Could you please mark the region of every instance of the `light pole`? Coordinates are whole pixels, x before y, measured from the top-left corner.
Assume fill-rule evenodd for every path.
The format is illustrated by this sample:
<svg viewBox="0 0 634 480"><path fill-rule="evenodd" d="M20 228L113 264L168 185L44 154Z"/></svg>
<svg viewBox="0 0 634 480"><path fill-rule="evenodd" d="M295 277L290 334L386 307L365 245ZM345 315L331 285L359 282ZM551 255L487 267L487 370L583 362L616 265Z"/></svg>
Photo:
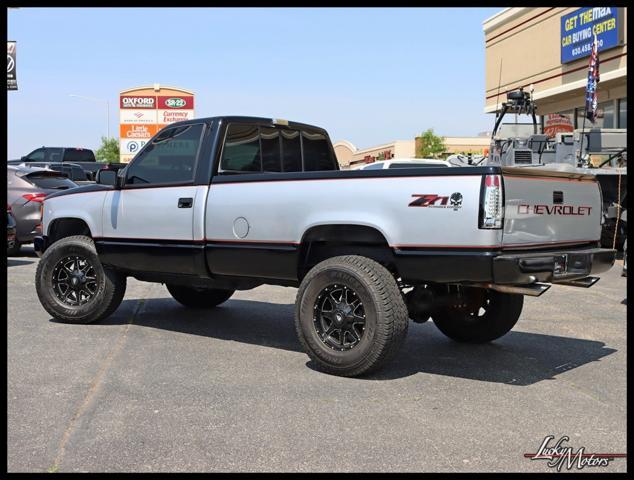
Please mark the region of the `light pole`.
<svg viewBox="0 0 634 480"><path fill-rule="evenodd" d="M92 101L101 102L105 103L106 105L107 123L107 137L109 140L110 136L110 130L109 105L109 101L107 100L91 97L73 94L69 94L70 97L73 97L80 98Z"/></svg>

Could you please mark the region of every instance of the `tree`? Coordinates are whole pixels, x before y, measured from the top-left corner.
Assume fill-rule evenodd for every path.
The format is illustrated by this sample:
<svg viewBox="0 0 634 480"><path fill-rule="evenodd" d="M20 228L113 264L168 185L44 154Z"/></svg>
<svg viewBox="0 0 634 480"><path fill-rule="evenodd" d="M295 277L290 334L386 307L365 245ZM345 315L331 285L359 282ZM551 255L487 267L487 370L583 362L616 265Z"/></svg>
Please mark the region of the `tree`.
<svg viewBox="0 0 634 480"><path fill-rule="evenodd" d="M100 148L96 151L95 156L98 162L111 162L115 163L119 162L120 157L119 148L119 143L118 139L113 137L111 138L101 137L101 144Z"/></svg>
<svg viewBox="0 0 634 480"><path fill-rule="evenodd" d="M446 150L443 137L436 136L431 128L421 134L421 135L417 140L417 156L420 158L436 158L442 154Z"/></svg>

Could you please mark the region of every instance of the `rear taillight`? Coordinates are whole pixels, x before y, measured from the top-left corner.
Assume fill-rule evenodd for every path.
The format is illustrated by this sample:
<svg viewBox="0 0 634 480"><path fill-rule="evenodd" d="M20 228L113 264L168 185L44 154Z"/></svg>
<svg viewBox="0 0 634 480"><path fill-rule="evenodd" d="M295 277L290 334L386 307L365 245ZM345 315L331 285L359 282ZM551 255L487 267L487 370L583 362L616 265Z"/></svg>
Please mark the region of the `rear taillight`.
<svg viewBox="0 0 634 480"><path fill-rule="evenodd" d="M479 229L501 229L503 225L504 212L503 203L503 199L502 180L501 175L485 175L482 182L480 201Z"/></svg>
<svg viewBox="0 0 634 480"><path fill-rule="evenodd" d="M29 201L42 203L47 195L46 193L34 193L32 194L25 194L21 196L28 202L30 202Z"/></svg>

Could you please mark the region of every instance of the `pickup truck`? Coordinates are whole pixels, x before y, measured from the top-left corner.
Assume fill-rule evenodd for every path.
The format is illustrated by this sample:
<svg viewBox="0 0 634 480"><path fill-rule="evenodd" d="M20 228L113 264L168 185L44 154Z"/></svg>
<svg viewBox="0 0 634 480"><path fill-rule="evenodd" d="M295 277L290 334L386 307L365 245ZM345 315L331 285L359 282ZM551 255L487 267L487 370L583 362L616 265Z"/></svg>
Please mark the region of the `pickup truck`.
<svg viewBox="0 0 634 480"><path fill-rule="evenodd" d="M117 170L126 166L125 164L114 162L97 162L93 151L85 148L65 147L41 147L33 151L27 155L15 160L10 160L6 163L13 164L19 164L27 162L44 162L48 163L63 162L71 162L82 167L85 172L86 178L81 180L95 181L96 173L102 169L110 169Z"/></svg>
<svg viewBox="0 0 634 480"><path fill-rule="evenodd" d="M340 171L327 131L307 124L263 118L229 116L189 120L163 128L122 171L101 171L95 184L49 195L43 202L42 236L35 240L35 251L41 256L36 275L36 290L43 308L58 321L87 324L112 315L124 296L128 275L142 281L163 283L176 301L190 308L212 308L228 300L234 292L268 284L298 287L294 319L298 338L317 368L335 375L357 376L377 369L396 354L406 335L409 321L424 322L431 318L440 331L455 341L477 343L493 341L511 330L521 315L524 295L539 296L553 284L589 287L614 264L615 250L600 248L601 194L594 176L497 166Z"/></svg>

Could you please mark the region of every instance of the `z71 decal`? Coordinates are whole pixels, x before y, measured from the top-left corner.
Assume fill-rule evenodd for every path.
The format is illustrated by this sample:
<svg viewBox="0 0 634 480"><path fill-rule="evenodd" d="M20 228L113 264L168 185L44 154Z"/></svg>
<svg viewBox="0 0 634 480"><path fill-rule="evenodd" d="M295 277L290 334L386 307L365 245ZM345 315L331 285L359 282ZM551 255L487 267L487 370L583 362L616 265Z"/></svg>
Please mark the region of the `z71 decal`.
<svg viewBox="0 0 634 480"><path fill-rule="evenodd" d="M409 203L408 207L418 207L441 208L450 208L454 210L459 210L462 206L463 196L460 192L455 192L449 196L440 196L436 194L411 194L416 199Z"/></svg>

